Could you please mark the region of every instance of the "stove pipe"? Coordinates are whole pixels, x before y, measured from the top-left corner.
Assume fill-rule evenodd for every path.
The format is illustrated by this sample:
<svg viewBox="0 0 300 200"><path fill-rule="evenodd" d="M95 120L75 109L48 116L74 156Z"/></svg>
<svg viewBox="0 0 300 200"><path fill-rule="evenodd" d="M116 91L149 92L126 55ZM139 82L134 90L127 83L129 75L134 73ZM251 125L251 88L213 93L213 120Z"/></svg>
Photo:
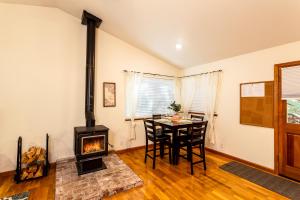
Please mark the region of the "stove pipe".
<svg viewBox="0 0 300 200"><path fill-rule="evenodd" d="M84 10L82 16L82 23L83 25L87 25L87 39L86 60L86 78L85 99L85 109L86 125L87 127L91 127L95 126L94 105L94 94L95 72L95 36L96 30L100 25L102 21L102 20Z"/></svg>

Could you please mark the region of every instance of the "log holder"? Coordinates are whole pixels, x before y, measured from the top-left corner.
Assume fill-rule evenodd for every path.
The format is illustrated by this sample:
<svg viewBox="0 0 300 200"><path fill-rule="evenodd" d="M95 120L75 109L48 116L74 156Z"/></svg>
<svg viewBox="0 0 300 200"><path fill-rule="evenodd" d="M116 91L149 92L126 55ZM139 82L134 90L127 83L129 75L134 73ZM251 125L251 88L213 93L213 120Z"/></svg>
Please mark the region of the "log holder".
<svg viewBox="0 0 300 200"><path fill-rule="evenodd" d="M50 135L46 134L46 142L45 155L45 164L43 170L43 175L38 177L35 177L27 179L21 180L22 170L22 139L21 135L18 139L17 152L17 160L16 173L14 179L16 183L18 183L34 179L36 179L44 177L48 175L48 172L50 168L50 166L48 158L48 150L49 136Z"/></svg>

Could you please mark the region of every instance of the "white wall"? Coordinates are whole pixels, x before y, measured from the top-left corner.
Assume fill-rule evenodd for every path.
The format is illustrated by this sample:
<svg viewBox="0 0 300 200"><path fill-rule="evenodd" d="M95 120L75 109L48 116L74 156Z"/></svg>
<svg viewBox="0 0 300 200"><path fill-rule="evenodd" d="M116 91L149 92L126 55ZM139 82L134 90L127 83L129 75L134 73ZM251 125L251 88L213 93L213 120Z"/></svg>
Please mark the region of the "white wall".
<svg viewBox="0 0 300 200"><path fill-rule="evenodd" d="M44 145L45 134L50 133L50 161L66 157L73 156L73 127L85 124L84 111L85 69L85 53L86 27L81 25L80 20L60 10L52 8L6 4L0 4L0 94L0 172L11 170L15 169L18 136L23 136L24 150L30 145ZM123 69L128 69L140 71L177 75L180 70L157 59L98 29L97 34L96 59L96 101L95 105L97 124L103 124L110 128L110 143L114 144L116 149L128 148L128 122L124 122L124 78ZM103 81L117 82L117 108L102 108L102 85ZM137 128L137 140L129 145L136 146L144 145L144 133L140 122Z"/></svg>
<svg viewBox="0 0 300 200"><path fill-rule="evenodd" d="M97 90L95 102L97 102L95 107L96 115L96 120L110 128L110 140L116 150L145 145L145 137L143 121L136 121L137 125L136 128L137 140L130 142L128 141L130 126L130 122L125 122L125 75L123 69L146 72L180 76L181 70L163 62L127 44L104 32L99 31L97 37L97 46L96 53L97 51L96 62L96 90ZM104 82L115 82L116 86L117 94L116 98L117 100L115 108L111 108L103 107L102 84Z"/></svg>
<svg viewBox="0 0 300 200"><path fill-rule="evenodd" d="M244 82L265 81L274 80L274 71L273 73L274 64L291 61L300 60L300 42L296 42L247 54L199 66L188 68L183 71L185 75L200 73L219 69L223 69L223 77L222 88L220 94L218 109L218 117L216 123L216 129L217 141L215 145L210 145L210 147L219 151L256 163L269 168L274 168L274 129L244 125L239 124L239 85Z"/></svg>

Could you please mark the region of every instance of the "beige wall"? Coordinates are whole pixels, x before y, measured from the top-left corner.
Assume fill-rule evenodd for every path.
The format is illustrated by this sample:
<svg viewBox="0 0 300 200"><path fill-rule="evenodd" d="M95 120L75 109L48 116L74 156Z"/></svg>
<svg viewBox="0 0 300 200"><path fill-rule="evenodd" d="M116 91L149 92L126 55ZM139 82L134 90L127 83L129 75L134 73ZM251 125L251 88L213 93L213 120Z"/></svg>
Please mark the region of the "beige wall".
<svg viewBox="0 0 300 200"><path fill-rule="evenodd" d="M58 9L41 7L4 4L0 4L0 94L0 172L15 169L17 141L18 136L23 136L24 149L31 145L44 145L45 134L50 133L50 161L66 157L73 156L73 126L84 125L85 54L86 27L80 25L80 20ZM140 122L137 128L137 140L128 145L128 123L124 121L124 78L123 69L128 69L147 72L151 72L177 75L180 70L157 59L98 29L97 33L96 60L96 101L95 105L97 124L103 124L110 128L110 143L115 144L115 150L144 144L144 133ZM103 81L117 82L117 108L102 108L102 85Z"/></svg>
<svg viewBox="0 0 300 200"><path fill-rule="evenodd" d="M130 123L124 121L125 117L125 75L123 69L145 72L174 75L180 75L180 70L153 57L141 51L102 31L98 31L97 39L96 72L96 91L97 89L96 98L96 105L95 109L96 113L96 120L110 128L110 141L114 146L115 149L123 149L132 147L145 145L145 140L144 127L142 121L137 121L136 131L137 139L131 142L128 141L129 133ZM117 98L117 104L115 108L109 108L103 107L102 84L104 82L116 82Z"/></svg>
<svg viewBox="0 0 300 200"><path fill-rule="evenodd" d="M276 47L219 61L199 66L192 67L184 70L184 74L195 74L195 73L211 71L217 69L223 69L223 81L219 99L218 112L219 115L216 122L216 129L217 141L215 145L209 145L214 149L267 167L274 168L274 130L271 128L266 128L244 125L239 124L239 84L244 82L263 81L274 80L274 74L273 72L274 64L291 61L300 60L300 42L296 42Z"/></svg>

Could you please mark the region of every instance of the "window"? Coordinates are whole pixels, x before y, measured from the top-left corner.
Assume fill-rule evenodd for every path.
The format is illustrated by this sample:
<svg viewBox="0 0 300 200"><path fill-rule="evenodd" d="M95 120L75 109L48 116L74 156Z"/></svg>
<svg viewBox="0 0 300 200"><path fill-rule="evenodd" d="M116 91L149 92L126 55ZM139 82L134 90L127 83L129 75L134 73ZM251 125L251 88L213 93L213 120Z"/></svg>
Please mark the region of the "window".
<svg viewBox="0 0 300 200"><path fill-rule="evenodd" d="M293 67L287 67L282 69L282 98L285 99L300 99L300 94L299 90L300 82L299 75L300 77L300 66L297 66Z"/></svg>
<svg viewBox="0 0 300 200"><path fill-rule="evenodd" d="M300 100L294 99L287 99L287 123L296 124L300 124Z"/></svg>
<svg viewBox="0 0 300 200"><path fill-rule="evenodd" d="M137 88L136 97L135 117L149 117L153 114L166 114L171 111L167 108L170 104L175 98L175 80L157 78L149 77L142 77L140 84ZM129 118L129 112L127 108L126 115Z"/></svg>

